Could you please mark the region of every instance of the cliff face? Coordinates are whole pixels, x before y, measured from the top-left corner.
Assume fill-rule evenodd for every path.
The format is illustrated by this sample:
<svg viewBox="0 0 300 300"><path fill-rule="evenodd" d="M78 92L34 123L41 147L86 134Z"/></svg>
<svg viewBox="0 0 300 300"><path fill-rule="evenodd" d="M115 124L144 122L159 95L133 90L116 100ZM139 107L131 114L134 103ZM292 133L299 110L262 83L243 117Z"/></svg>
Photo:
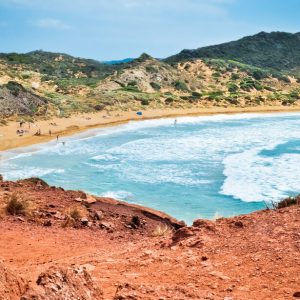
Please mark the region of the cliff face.
<svg viewBox="0 0 300 300"><path fill-rule="evenodd" d="M45 98L39 96L31 91L26 90L22 85L12 81L9 81L8 83L0 87L0 117L9 117L15 114L22 116L29 116L45 114L46 106L48 102Z"/></svg>
<svg viewBox="0 0 300 300"><path fill-rule="evenodd" d="M277 209L271 209L232 218L220 218L215 221L197 220L189 227L162 213L110 199L94 197L78 191L65 191L60 188L51 187L39 179L32 179L16 182L0 181L0 202L2 209L0 224L1 228L0 243L0 299L74 299L78 297L82 299L237 299L292 299L299 296L299 261L300 241L299 230L300 198L289 199Z"/></svg>

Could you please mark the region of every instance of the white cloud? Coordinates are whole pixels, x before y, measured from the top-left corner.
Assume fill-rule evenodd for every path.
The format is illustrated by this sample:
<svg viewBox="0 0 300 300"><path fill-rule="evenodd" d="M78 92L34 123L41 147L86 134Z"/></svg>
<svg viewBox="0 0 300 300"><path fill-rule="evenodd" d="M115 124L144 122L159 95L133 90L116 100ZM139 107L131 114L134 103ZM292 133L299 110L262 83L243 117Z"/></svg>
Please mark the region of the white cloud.
<svg viewBox="0 0 300 300"><path fill-rule="evenodd" d="M70 28L70 26L62 21L57 19L50 18L46 18L44 19L40 19L35 22L33 22L34 25L41 28L52 29L61 29L65 30Z"/></svg>

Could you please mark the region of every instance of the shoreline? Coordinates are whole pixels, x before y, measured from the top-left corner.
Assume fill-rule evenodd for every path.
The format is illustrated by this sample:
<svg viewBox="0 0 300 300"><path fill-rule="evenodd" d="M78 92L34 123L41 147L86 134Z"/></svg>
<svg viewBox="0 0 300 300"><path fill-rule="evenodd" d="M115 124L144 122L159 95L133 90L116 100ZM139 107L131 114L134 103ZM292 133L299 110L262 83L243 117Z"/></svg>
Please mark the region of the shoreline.
<svg viewBox="0 0 300 300"><path fill-rule="evenodd" d="M10 122L6 125L0 127L0 152L48 142L55 140L57 135L61 138L70 136L87 131L91 129L111 127L127 123L131 121L139 121L164 118L169 118L189 116L204 116L220 114L251 113L273 113L296 112L300 112L300 107L265 106L263 107L251 107L237 108L233 107L227 108L222 107L200 108L178 109L156 109L143 111L143 116L138 116L135 111L125 112L116 111L107 113L106 112L77 114L67 118L54 118L47 120L39 120L29 127L27 124L20 128L18 122ZM22 129L28 131L25 135L19 136L15 133L18 129ZM41 130L41 136L33 135L37 130ZM51 129L51 135L48 133Z"/></svg>

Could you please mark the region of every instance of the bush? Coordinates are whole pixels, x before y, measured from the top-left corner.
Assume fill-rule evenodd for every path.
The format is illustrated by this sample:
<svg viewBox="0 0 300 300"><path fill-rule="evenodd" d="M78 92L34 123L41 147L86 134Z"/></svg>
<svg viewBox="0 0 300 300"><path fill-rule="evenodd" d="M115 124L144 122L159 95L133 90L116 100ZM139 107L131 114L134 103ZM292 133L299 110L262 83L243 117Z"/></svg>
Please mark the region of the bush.
<svg viewBox="0 0 300 300"><path fill-rule="evenodd" d="M230 93L234 93L238 91L239 87L235 84L233 83L229 83L228 86L228 90Z"/></svg>
<svg viewBox="0 0 300 300"><path fill-rule="evenodd" d="M149 105L149 100L145 99L142 99L141 102L141 104L147 106L145 105Z"/></svg>
<svg viewBox="0 0 300 300"><path fill-rule="evenodd" d="M27 208L27 204L26 201L20 200L17 194L12 194L5 208L6 212L11 215L26 215Z"/></svg>
<svg viewBox="0 0 300 300"><path fill-rule="evenodd" d="M81 211L78 207L75 207L71 208L68 215L74 220L76 221L80 220L83 216L82 212Z"/></svg>
<svg viewBox="0 0 300 300"><path fill-rule="evenodd" d="M211 75L215 78L220 78L221 76L220 72L216 72Z"/></svg>
<svg viewBox="0 0 300 300"><path fill-rule="evenodd" d="M239 74L235 73L232 73L231 76L231 80L235 80L239 79Z"/></svg>
<svg viewBox="0 0 300 300"><path fill-rule="evenodd" d="M251 74L251 75L254 79L259 80L266 78L268 75L267 73L261 70L257 69L258 70L254 70Z"/></svg>
<svg viewBox="0 0 300 300"><path fill-rule="evenodd" d="M189 90L185 82L179 81L175 81L173 84L176 89L182 91L186 92L189 91Z"/></svg>
<svg viewBox="0 0 300 300"><path fill-rule="evenodd" d="M299 205L300 204L300 200L299 197L289 197L277 203L274 203L272 204L274 209L280 209L295 205Z"/></svg>
<svg viewBox="0 0 300 300"><path fill-rule="evenodd" d="M136 87L137 85L137 81L133 80L133 81L128 82L127 86Z"/></svg>
<svg viewBox="0 0 300 300"><path fill-rule="evenodd" d="M165 104L168 104L166 105L173 103L174 101L174 99L170 97L165 100Z"/></svg>
<svg viewBox="0 0 300 300"><path fill-rule="evenodd" d="M128 87L123 87L120 89L121 91L134 92L139 92L141 91L137 88L139 87L133 86L126 86Z"/></svg>
<svg viewBox="0 0 300 300"><path fill-rule="evenodd" d="M154 82L150 82L151 87L156 90L160 90L161 88L162 87L158 84Z"/></svg>
<svg viewBox="0 0 300 300"><path fill-rule="evenodd" d="M288 94L289 99L299 99L299 91L295 90L291 92L290 91L289 96Z"/></svg>
<svg viewBox="0 0 300 300"><path fill-rule="evenodd" d="M154 230L152 233L152 236L155 237L159 237L171 234L172 233L172 229L169 226L165 225L158 225Z"/></svg>
<svg viewBox="0 0 300 300"><path fill-rule="evenodd" d="M202 94L198 92L192 92L192 97L195 98L201 98L202 96Z"/></svg>
<svg viewBox="0 0 300 300"><path fill-rule="evenodd" d="M6 85L6 87L14 96L18 96L20 92L24 90L23 86L18 83L13 81L9 81Z"/></svg>
<svg viewBox="0 0 300 300"><path fill-rule="evenodd" d="M148 73L157 73L158 71L156 67L149 65L148 64L145 68Z"/></svg>
<svg viewBox="0 0 300 300"><path fill-rule="evenodd" d="M217 100L217 101L221 99L223 96L223 92L221 91L212 91L214 92L209 92L207 95L209 100Z"/></svg>
<svg viewBox="0 0 300 300"><path fill-rule="evenodd" d="M103 104L97 104L99 105L95 105L94 108L96 111L102 111L105 107L105 105Z"/></svg>
<svg viewBox="0 0 300 300"><path fill-rule="evenodd" d="M259 82L254 80L250 77L245 77L240 83L240 87L242 90L249 91L252 89L261 90L263 89L263 87Z"/></svg>

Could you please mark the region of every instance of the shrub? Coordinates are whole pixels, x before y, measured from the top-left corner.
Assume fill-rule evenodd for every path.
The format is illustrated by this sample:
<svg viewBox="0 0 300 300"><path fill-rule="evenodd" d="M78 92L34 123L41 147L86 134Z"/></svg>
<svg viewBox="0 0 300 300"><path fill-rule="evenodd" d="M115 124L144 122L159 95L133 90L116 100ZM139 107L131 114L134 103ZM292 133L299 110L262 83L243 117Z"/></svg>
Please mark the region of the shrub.
<svg viewBox="0 0 300 300"><path fill-rule="evenodd" d="M137 86L137 81L133 80L133 81L128 82L127 86L132 86L133 87Z"/></svg>
<svg viewBox="0 0 300 300"><path fill-rule="evenodd" d="M179 90L186 92L189 91L189 90L185 82L179 81L175 81L173 84L176 89Z"/></svg>
<svg viewBox="0 0 300 300"><path fill-rule="evenodd" d="M21 91L24 90L23 86L18 83L13 81L9 81L6 85L6 87L14 96L18 96Z"/></svg>
<svg viewBox="0 0 300 300"><path fill-rule="evenodd" d="M174 101L174 99L170 97L165 100L165 104L168 104L166 105L173 103Z"/></svg>
<svg viewBox="0 0 300 300"><path fill-rule="evenodd" d="M233 83L229 83L228 86L228 90L230 93L234 93L238 91L239 87L235 84Z"/></svg>
<svg viewBox="0 0 300 300"><path fill-rule="evenodd" d="M300 200L299 197L289 197L277 203L272 203L273 208L275 209L279 209L295 205L299 205L300 204Z"/></svg>
<svg viewBox="0 0 300 300"><path fill-rule="evenodd" d="M220 72L215 72L211 75L215 78L220 78L221 76Z"/></svg>
<svg viewBox="0 0 300 300"><path fill-rule="evenodd" d="M267 73L261 70L257 69L258 70L254 70L251 74L254 79L259 80L266 78L268 75Z"/></svg>
<svg viewBox="0 0 300 300"><path fill-rule="evenodd" d="M290 99L299 99L299 92L297 90L293 90L295 91L290 92L288 96Z"/></svg>
<svg viewBox="0 0 300 300"><path fill-rule="evenodd" d="M220 100L223 95L223 92L221 91L214 91L207 93L209 101L210 100L218 100L216 101Z"/></svg>
<svg viewBox="0 0 300 300"><path fill-rule="evenodd" d="M157 73L158 71L156 67L149 65L148 64L145 68L148 73Z"/></svg>
<svg viewBox="0 0 300 300"><path fill-rule="evenodd" d="M102 111L105 107L105 105L103 104L97 104L99 105L95 105L94 108L96 111Z"/></svg>
<svg viewBox="0 0 300 300"><path fill-rule="evenodd" d="M142 99L141 102L141 104L147 106L145 105L149 105L149 100L145 99Z"/></svg>
<svg viewBox="0 0 300 300"><path fill-rule="evenodd" d="M9 199L7 204L5 208L6 212L11 215L26 215L27 209L28 206L26 201L22 200L20 200L18 195L16 194L12 194Z"/></svg>
<svg viewBox="0 0 300 300"><path fill-rule="evenodd" d="M261 90L263 89L263 87L259 82L254 80L250 77L247 77L243 79L240 84L240 87L242 90L249 91L252 89Z"/></svg>
<svg viewBox="0 0 300 300"><path fill-rule="evenodd" d="M166 224L164 225L159 225L156 227L152 233L152 236L155 237L159 237L171 234L172 233L172 229L168 226Z"/></svg>
<svg viewBox="0 0 300 300"><path fill-rule="evenodd" d="M231 80L235 80L239 79L239 74L235 73L232 73L231 76Z"/></svg>
<svg viewBox="0 0 300 300"><path fill-rule="evenodd" d="M133 86L126 86L128 87L123 87L120 89L121 91L134 92L139 92L141 91L137 88L139 87Z"/></svg>
<svg viewBox="0 0 300 300"><path fill-rule="evenodd" d="M192 92L192 97L195 98L201 98L202 96L202 94L198 92Z"/></svg>
<svg viewBox="0 0 300 300"><path fill-rule="evenodd" d="M150 82L151 87L156 90L160 90L161 88L162 87L158 84L154 82Z"/></svg>
<svg viewBox="0 0 300 300"><path fill-rule="evenodd" d="M78 207L74 207L72 208L71 208L68 215L74 220L76 221L81 219L83 216L82 212Z"/></svg>

